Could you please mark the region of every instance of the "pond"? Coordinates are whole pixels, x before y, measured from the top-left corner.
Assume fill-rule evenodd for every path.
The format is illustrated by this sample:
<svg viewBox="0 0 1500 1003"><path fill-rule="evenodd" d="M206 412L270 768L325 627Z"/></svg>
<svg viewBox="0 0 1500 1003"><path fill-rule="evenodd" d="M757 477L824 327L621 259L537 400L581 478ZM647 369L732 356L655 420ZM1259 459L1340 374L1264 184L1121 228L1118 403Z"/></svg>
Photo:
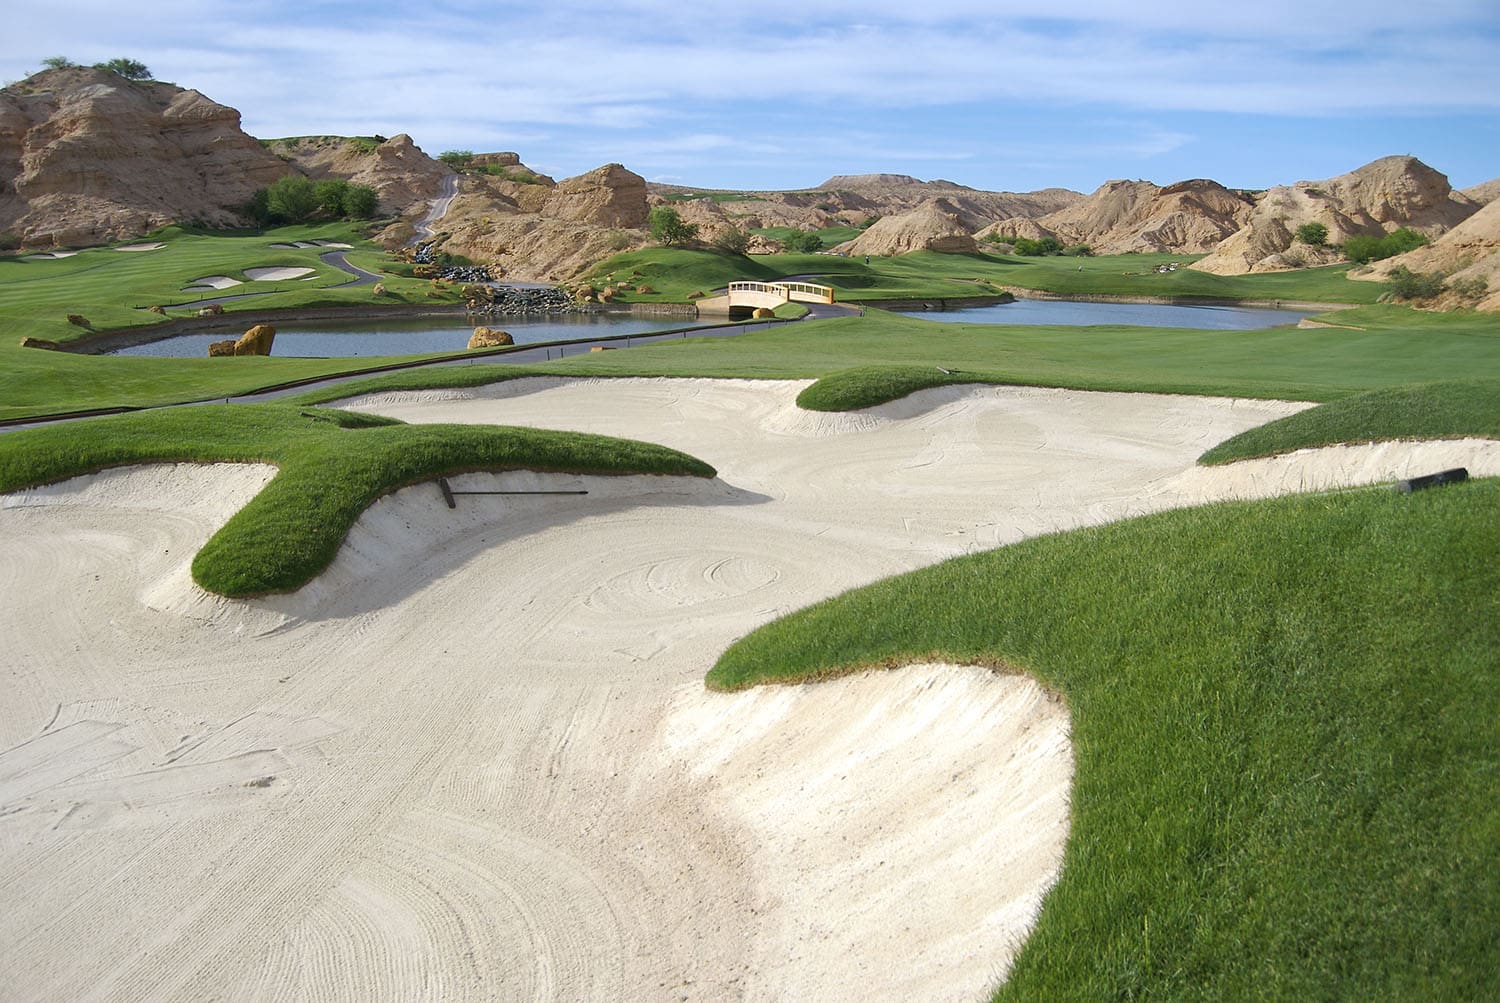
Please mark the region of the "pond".
<svg viewBox="0 0 1500 1003"><path fill-rule="evenodd" d="M476 324L459 317L430 317L426 318L278 324L273 353L275 357L364 357L464 351ZM603 312L496 318L487 325L511 333L517 345L562 341L578 341L701 326L690 319L634 317L628 314ZM185 334L116 350L113 355L187 358L206 358L210 342L236 338L234 331L198 334Z"/></svg>
<svg viewBox="0 0 1500 1003"><path fill-rule="evenodd" d="M1018 299L1011 303L943 311L901 311L936 321L1007 325L1045 325L1068 326L1111 325L1182 328L1209 330L1255 330L1294 324L1311 313L1288 310L1234 306L1153 304L1027 299Z"/></svg>

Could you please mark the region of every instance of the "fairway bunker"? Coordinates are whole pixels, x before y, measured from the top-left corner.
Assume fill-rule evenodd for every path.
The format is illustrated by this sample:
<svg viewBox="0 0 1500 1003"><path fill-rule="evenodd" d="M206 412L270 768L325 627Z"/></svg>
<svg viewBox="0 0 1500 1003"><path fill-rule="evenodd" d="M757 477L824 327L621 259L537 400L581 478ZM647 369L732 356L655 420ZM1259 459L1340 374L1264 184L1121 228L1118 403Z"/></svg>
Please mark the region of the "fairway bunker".
<svg viewBox="0 0 1500 1003"><path fill-rule="evenodd" d="M244 269L243 273L250 281L277 281L299 279L313 274L314 269L310 267L257 267Z"/></svg>

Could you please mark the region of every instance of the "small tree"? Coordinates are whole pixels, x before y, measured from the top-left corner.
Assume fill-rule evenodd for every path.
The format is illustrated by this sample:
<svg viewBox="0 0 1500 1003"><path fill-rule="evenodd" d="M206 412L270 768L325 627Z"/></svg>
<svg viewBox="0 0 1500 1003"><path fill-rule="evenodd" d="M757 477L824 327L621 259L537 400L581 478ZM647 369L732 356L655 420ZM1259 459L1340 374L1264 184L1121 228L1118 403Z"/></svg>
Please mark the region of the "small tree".
<svg viewBox="0 0 1500 1003"><path fill-rule="evenodd" d="M1444 285L1444 276L1440 273L1416 273L1403 266L1398 266L1391 272L1389 288L1393 297L1399 300L1411 300L1430 299L1440 294Z"/></svg>
<svg viewBox="0 0 1500 1003"><path fill-rule="evenodd" d="M438 159L455 170L462 170L468 167L475 155L472 150L446 150L439 155Z"/></svg>
<svg viewBox="0 0 1500 1003"><path fill-rule="evenodd" d="M241 207L241 212L259 226L264 226L272 221L272 216L269 205L269 196L268 189L262 188L255 191L245 205Z"/></svg>
<svg viewBox="0 0 1500 1003"><path fill-rule="evenodd" d="M653 239L663 246L674 246L692 240L698 234L698 227L682 220L676 209L670 206L659 206L651 210L649 217L649 230Z"/></svg>
<svg viewBox="0 0 1500 1003"><path fill-rule="evenodd" d="M713 243L718 249L726 253L736 255L744 255L748 250L750 243L750 233L738 227L732 226L714 236Z"/></svg>
<svg viewBox="0 0 1500 1003"><path fill-rule="evenodd" d="M372 186L359 184L349 184L344 192L342 203L342 214L351 219L371 219L377 214L379 203L378 194Z"/></svg>
<svg viewBox="0 0 1500 1003"><path fill-rule="evenodd" d="M102 63L95 64L95 68L110 71L130 80L148 80L152 78L152 74L145 64L137 60L123 57L118 57Z"/></svg>
<svg viewBox="0 0 1500 1003"><path fill-rule="evenodd" d="M350 183L343 179L329 178L315 182L314 191L318 212L332 218L342 217L345 213L345 199Z"/></svg>
<svg viewBox="0 0 1500 1003"><path fill-rule="evenodd" d="M1312 246L1322 246L1326 243L1328 232L1326 225L1318 222L1310 222L1298 227L1295 233L1296 241Z"/></svg>
<svg viewBox="0 0 1500 1003"><path fill-rule="evenodd" d="M1366 264L1381 257L1381 238L1365 235L1356 235L1348 239L1343 246L1343 253L1347 259L1359 264Z"/></svg>
<svg viewBox="0 0 1500 1003"><path fill-rule="evenodd" d="M316 188L310 180L300 175L291 175L279 179L267 189L267 201L269 213L273 219L288 223L300 223L309 220L317 210L319 204Z"/></svg>
<svg viewBox="0 0 1500 1003"><path fill-rule="evenodd" d="M70 59L64 56L57 55L48 57L42 60L42 65L44 69L60 69L73 67L77 65Z"/></svg>
<svg viewBox="0 0 1500 1003"><path fill-rule="evenodd" d="M807 232L798 231L790 234L782 240L784 250L789 253L815 253L823 248L823 240L819 235Z"/></svg>

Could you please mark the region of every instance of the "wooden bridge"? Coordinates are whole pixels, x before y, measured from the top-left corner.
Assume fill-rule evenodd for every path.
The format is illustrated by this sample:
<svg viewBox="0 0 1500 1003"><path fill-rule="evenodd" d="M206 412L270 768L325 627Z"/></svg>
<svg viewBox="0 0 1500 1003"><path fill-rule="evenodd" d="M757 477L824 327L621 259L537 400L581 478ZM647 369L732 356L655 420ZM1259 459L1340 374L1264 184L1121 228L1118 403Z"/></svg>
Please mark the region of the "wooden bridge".
<svg viewBox="0 0 1500 1003"><path fill-rule="evenodd" d="M830 304L836 301L833 287L804 282L792 281L771 283L745 280L728 283L726 294L710 298L699 300L697 304L700 314L724 314L747 313L759 308L773 309L791 301Z"/></svg>

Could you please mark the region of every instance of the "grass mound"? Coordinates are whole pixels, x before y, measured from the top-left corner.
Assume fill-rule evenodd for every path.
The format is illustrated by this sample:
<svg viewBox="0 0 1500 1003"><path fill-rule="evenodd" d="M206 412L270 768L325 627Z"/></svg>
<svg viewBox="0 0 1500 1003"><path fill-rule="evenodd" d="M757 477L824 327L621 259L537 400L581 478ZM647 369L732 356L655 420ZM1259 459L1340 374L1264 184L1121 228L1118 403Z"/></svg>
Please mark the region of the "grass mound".
<svg viewBox="0 0 1500 1003"><path fill-rule="evenodd" d="M930 659L1021 667L1069 700L1077 765L1072 828L1062 873L1000 999L1474 999L1500 984L1500 881L1492 866L1500 850L1500 506L1500 482L1488 480L1407 496L1379 489L1187 510L1035 540L876 583L779 620L732 645L707 677L711 687L729 689Z"/></svg>
<svg viewBox="0 0 1500 1003"><path fill-rule="evenodd" d="M982 376L971 373L961 373L936 367L894 366L866 366L842 371L825 376L801 392L797 399L798 406L811 411L833 412L857 410L900 399L923 389L959 383L990 382Z"/></svg>
<svg viewBox="0 0 1500 1003"><path fill-rule="evenodd" d="M403 486L467 471L520 469L593 474L651 473L714 477L714 468L684 453L651 444L593 435L491 426L407 425L392 419L282 404L201 407L142 413L14 432L0 439L0 492L44 484L114 466L154 462L268 462L280 467L278 475L204 545L192 564L193 578L205 589L233 598L299 589L329 565L358 516L378 498Z"/></svg>
<svg viewBox="0 0 1500 1003"><path fill-rule="evenodd" d="M1203 454L1199 463L1219 464L1325 445L1399 439L1428 439L1469 437L1500 438L1500 378L1444 381L1375 390L1343 398L1241 433Z"/></svg>

